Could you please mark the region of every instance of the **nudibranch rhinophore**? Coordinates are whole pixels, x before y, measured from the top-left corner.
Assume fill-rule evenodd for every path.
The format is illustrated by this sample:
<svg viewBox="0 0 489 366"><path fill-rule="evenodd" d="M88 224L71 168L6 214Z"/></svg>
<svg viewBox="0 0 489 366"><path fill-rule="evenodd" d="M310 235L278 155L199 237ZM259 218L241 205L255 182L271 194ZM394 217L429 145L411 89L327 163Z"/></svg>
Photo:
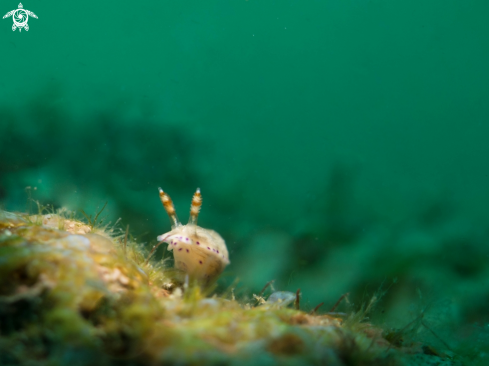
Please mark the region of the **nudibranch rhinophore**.
<svg viewBox="0 0 489 366"><path fill-rule="evenodd" d="M173 251L175 266L178 269L185 272L192 278L207 283L216 279L230 262L227 248L224 240L217 232L197 226L197 220L202 202L202 198L199 187L196 191L193 197L191 205L189 221L187 225L182 225L178 220L173 203L169 195L159 187L159 193L160 199L171 221L171 231L156 237L159 243L168 243L168 250Z"/></svg>

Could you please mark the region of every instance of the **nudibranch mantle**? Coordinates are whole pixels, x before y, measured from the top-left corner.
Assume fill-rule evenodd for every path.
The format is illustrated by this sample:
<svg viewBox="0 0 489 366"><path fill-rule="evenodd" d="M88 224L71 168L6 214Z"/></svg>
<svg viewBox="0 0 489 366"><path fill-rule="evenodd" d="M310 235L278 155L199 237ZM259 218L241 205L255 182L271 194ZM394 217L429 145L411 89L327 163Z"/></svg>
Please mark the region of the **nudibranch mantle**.
<svg viewBox="0 0 489 366"><path fill-rule="evenodd" d="M165 209L169 216L172 223L172 230L157 237L158 242L168 244L168 250L173 252L174 259L176 268L187 273L192 277L199 280L207 282L217 278L224 269L230 263L229 254L224 240L217 232L197 226L197 220L202 201L200 189L197 190L193 197L191 206L189 224L183 226L178 220L173 204L169 195L159 188L159 195Z"/></svg>

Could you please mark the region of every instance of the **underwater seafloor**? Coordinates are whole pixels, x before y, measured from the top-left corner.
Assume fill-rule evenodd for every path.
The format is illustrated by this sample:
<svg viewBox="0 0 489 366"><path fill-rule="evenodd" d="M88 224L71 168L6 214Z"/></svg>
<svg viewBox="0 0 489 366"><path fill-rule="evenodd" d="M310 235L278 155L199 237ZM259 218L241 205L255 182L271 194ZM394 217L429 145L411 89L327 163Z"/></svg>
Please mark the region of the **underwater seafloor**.
<svg viewBox="0 0 489 366"><path fill-rule="evenodd" d="M0 211L0 365L7 365L240 365L463 365L465 359L434 333L428 317L421 313L401 329L383 329L371 323L369 317L383 293L379 292L355 311L341 312L335 311L339 302L329 311L320 311L320 305L311 311L301 310L300 289L295 293L280 291L270 292L266 285L258 295L236 298L233 285L222 293L214 293L215 287L189 283L188 276L183 279L163 261L151 261L146 250L128 237L128 233L120 232L109 226L97 226L97 216L81 223L72 213L64 211L26 215ZM423 328L434 334L439 342L436 346L416 339L416 335Z"/></svg>
<svg viewBox="0 0 489 366"><path fill-rule="evenodd" d="M128 231L98 222L98 215L80 221L74 212L62 210L53 211L39 205L39 213L35 215L0 212L0 365L169 365L239 365L244 364L275 365L470 365L476 354L451 348L432 328L428 306L401 328L383 328L372 323L369 317L388 290L382 288L356 310L337 312L338 306L348 295L341 296L331 310L321 310L322 303L308 311L301 309L301 292L273 291L273 283L267 283L259 294L235 294L235 284L222 291L216 291L216 285L189 282L188 276L169 265L167 260L153 260L150 252L132 239ZM435 343L423 341L418 335L422 330L435 336Z"/></svg>

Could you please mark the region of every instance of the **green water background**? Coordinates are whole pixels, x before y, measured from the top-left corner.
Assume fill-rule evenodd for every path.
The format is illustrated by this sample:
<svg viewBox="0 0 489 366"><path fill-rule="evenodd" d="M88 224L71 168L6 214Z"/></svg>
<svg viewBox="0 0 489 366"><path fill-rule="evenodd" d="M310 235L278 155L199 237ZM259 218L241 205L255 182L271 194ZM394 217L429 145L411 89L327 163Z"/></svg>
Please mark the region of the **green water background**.
<svg viewBox="0 0 489 366"><path fill-rule="evenodd" d="M23 7L35 13L40 19L29 18L30 31L11 31L12 18L0 21L0 201L4 209L26 211L26 186L36 188L32 196L41 202L94 213L108 200L106 211L111 222L122 216L122 227L128 224L139 241L152 244L157 236L170 228L156 193L161 185L173 198L182 221L186 221L191 196L197 186L202 189L204 202L199 223L220 232L228 242L231 264L223 278L224 285L239 276L243 288L259 291L265 282L275 278L277 290L302 290L304 307L312 308L323 300L329 308L342 293L349 292L355 307L370 297L382 283L390 289L378 314L380 322L402 324L427 302L440 303L446 318L436 324L485 324L488 304L489 176L487 162L489 154L489 26L487 1L290 1L87 1L81 2L25 2ZM16 2L1 1L4 14L17 7Z"/></svg>

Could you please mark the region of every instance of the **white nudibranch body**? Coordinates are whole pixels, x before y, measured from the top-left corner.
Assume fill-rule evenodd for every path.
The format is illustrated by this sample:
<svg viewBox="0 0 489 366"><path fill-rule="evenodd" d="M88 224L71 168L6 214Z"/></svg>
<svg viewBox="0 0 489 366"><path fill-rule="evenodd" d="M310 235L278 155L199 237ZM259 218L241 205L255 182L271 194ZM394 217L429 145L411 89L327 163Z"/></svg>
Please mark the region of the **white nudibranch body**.
<svg viewBox="0 0 489 366"><path fill-rule="evenodd" d="M168 250L173 252L174 260L176 268L187 273L190 277L205 282L215 280L230 262L228 251L225 243L221 236L215 231L197 226L197 220L202 200L199 188L194 195L191 206L189 223L183 226L178 220L171 198L159 187L160 198L166 211L168 214L172 223L172 230L157 237L159 243L168 243Z"/></svg>

